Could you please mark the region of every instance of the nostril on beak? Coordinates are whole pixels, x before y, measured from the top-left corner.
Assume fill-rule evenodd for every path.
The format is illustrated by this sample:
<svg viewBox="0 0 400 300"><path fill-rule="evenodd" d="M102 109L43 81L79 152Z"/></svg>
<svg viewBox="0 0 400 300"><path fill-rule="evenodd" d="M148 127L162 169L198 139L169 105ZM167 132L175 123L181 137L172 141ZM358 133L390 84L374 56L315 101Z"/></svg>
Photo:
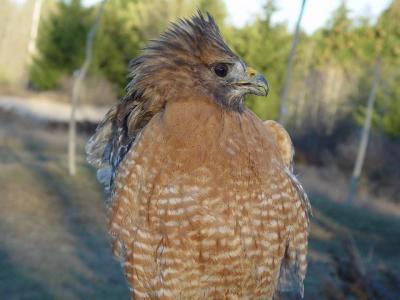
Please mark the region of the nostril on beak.
<svg viewBox="0 0 400 300"><path fill-rule="evenodd" d="M254 77L257 73L258 72L254 69L250 67L248 67L247 72L249 77Z"/></svg>

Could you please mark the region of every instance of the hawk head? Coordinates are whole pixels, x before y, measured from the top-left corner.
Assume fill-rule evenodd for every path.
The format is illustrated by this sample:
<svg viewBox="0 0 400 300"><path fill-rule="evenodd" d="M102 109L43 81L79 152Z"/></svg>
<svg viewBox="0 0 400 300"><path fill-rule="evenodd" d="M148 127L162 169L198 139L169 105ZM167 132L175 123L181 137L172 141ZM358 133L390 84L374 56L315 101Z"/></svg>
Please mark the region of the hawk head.
<svg viewBox="0 0 400 300"><path fill-rule="evenodd" d="M154 103L156 98L163 102L195 94L213 99L217 103L229 109L243 111L243 102L245 94L253 94L266 96L268 92L268 84L264 76L249 67L226 45L216 24L211 15L207 13L207 18L199 12L190 19L182 19L173 25L157 39L151 41L141 56L132 61L131 66L132 81L128 86L128 94L134 94L149 99Z"/></svg>
<svg viewBox="0 0 400 300"><path fill-rule="evenodd" d="M173 25L157 39L151 41L144 49L142 54L131 62L130 70L132 79L127 88L127 94L113 107L108 112L87 144L86 149L88 156L88 161L99 169L98 174L99 179L110 190L118 166L140 133L154 115L162 111L168 102L177 101L184 99L205 99L213 101L225 109L242 113L244 109L243 99L246 94L267 95L268 91L268 84L265 78L253 69L246 66L244 62L226 45L214 20L208 13L206 18L199 12L190 19L183 19Z"/></svg>

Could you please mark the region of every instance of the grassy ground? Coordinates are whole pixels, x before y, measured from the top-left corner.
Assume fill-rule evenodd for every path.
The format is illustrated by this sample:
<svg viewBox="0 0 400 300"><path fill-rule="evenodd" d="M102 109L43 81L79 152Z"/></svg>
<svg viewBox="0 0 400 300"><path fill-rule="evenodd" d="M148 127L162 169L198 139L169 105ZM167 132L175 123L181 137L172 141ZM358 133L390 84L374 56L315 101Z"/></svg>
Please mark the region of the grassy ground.
<svg viewBox="0 0 400 300"><path fill-rule="evenodd" d="M105 215L102 201L103 194L95 179L94 172L86 165L81 156L77 177L71 178L66 171L66 131L62 128L43 131L41 124L33 124L27 121L15 123L13 118L1 114L0 136L0 299L128 299L128 292L119 265L112 257L105 228ZM82 152L83 140L79 140L80 152Z"/></svg>
<svg viewBox="0 0 400 300"><path fill-rule="evenodd" d="M26 120L16 120L12 115L0 114L0 299L128 299L128 291L119 265L112 257L105 228L105 219L102 190L95 180L94 172L84 161L83 155L79 157L78 175L73 178L68 175L66 169L66 128L51 128ZM311 195L311 201L314 208L314 215L312 219L309 261L310 265L305 285L305 299L396 299L400 291L400 219L360 208L350 207L327 200L323 195ZM79 142L79 152L83 153L84 136ZM290 294L283 297L290 298Z"/></svg>

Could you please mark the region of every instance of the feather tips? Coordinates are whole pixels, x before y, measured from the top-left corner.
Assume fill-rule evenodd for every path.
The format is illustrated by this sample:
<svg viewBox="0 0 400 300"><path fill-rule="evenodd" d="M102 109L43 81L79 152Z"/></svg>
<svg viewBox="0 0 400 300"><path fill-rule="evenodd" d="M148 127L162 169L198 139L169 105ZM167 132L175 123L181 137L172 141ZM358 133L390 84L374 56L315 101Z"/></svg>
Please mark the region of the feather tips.
<svg viewBox="0 0 400 300"><path fill-rule="evenodd" d="M309 217L312 213L310 202L306 193L302 186L296 177L288 167L282 168L288 177L300 203L300 207L296 208L295 209L296 220L290 233L290 236L285 250L285 254L282 260L278 279L277 292L291 292L298 293L303 299L304 295L304 281L307 264L306 258L307 252L307 241L308 235Z"/></svg>
<svg viewBox="0 0 400 300"><path fill-rule="evenodd" d="M282 170L289 180L294 191L296 199L301 204L294 213L297 217L285 250L285 254L282 260L278 279L277 292L292 292L299 293L302 298L304 295L304 280L306 268L307 239L302 236L307 236L309 220L309 215L312 214L310 202L306 193L299 181L293 173L293 166L294 148L290 136L280 123L270 120L264 122L265 127L274 141L283 164ZM300 233L300 238L295 235Z"/></svg>
<svg viewBox="0 0 400 300"><path fill-rule="evenodd" d="M85 150L87 155L87 161L92 165L98 169L105 167L109 165L109 157L111 153L112 130L113 130L112 126L114 121L116 117L117 110L117 106L113 106L107 113L104 118L97 127L94 135L90 138L86 144Z"/></svg>
<svg viewBox="0 0 400 300"><path fill-rule="evenodd" d="M112 186L116 171L120 163L123 159L138 136L141 130L144 128L155 112L149 111L154 108L142 97L136 97L136 93L134 96L124 98L116 105L111 108L97 128L95 133L88 141L85 148L88 162L98 169L97 176L98 181L104 185L106 191L111 191Z"/></svg>

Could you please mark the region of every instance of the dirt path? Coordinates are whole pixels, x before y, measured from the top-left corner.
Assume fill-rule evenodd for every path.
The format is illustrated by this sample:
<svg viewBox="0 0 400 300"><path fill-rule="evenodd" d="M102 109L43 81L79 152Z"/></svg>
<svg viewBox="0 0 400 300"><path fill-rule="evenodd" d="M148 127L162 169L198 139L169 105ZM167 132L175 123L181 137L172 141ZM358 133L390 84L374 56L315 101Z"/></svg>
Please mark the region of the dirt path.
<svg viewBox="0 0 400 300"><path fill-rule="evenodd" d="M0 110L7 111L11 111L22 117L28 117L44 121L57 122L68 122L70 117L71 107L69 104L65 103L42 99L30 98L23 98L12 96L0 96ZM107 107L99 107L84 105L78 107L76 117L78 122L92 122L96 123L100 121L109 108Z"/></svg>
<svg viewBox="0 0 400 300"><path fill-rule="evenodd" d="M0 289L0 299L27 299L31 300L62 299L129 299L128 292L119 264L112 256L105 227L106 221L102 190L96 181L93 170L87 166L82 155L84 139L79 137L79 166L77 176L73 178L68 175L66 165L66 137L67 133L65 129L44 127L37 122L32 123L27 120L15 120L13 116L8 114L0 114Z"/></svg>

